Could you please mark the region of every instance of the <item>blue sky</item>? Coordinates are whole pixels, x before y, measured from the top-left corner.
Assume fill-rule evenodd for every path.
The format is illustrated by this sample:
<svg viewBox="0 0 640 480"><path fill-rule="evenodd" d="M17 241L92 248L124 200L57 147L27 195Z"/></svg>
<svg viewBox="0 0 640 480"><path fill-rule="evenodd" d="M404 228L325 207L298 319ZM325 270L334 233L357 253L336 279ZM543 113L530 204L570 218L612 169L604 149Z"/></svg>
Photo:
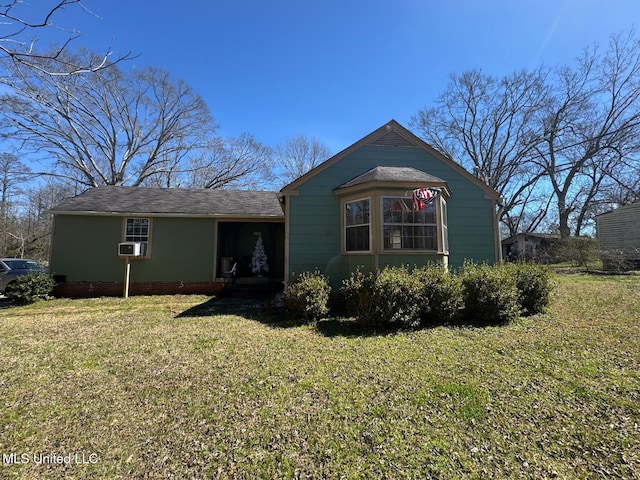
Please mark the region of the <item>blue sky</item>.
<svg viewBox="0 0 640 480"><path fill-rule="evenodd" d="M445 88L450 74L478 67L488 74L502 75L525 68L571 62L586 47L598 42L604 47L610 35L640 26L640 6L637 0L439 0L234 0L229 2L200 0L108 0L83 0L95 16L71 8L55 18L58 24L79 30L82 35L74 44L102 51L111 43L115 54L131 51L139 56L132 62L137 66L158 66L185 81L206 100L223 136L236 136L246 131L265 144L275 145L299 133L317 138L336 153L393 118L406 126L421 107L430 106Z"/></svg>

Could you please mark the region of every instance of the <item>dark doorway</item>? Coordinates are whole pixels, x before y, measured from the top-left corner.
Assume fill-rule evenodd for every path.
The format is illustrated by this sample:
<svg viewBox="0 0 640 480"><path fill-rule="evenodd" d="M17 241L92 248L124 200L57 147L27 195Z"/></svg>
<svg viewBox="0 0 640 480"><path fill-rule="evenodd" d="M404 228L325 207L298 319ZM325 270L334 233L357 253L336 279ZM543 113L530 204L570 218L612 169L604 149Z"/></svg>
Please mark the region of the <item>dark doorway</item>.
<svg viewBox="0 0 640 480"><path fill-rule="evenodd" d="M218 223L217 277L222 278L225 271L231 265L236 265L235 275L236 279L258 277L258 275L252 271L251 264L258 238L262 238L265 253L267 257L268 271L261 272L261 276L269 279L270 284L281 284L284 278L284 222L265 222L227 221Z"/></svg>

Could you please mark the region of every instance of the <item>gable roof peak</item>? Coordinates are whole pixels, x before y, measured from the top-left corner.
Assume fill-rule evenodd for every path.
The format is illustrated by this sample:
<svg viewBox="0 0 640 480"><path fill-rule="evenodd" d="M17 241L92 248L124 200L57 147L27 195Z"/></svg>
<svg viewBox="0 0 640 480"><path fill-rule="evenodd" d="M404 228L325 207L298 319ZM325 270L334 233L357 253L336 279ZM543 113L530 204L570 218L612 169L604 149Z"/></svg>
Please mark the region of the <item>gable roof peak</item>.
<svg viewBox="0 0 640 480"><path fill-rule="evenodd" d="M370 145L401 147L415 147L418 145L410 138L403 134L399 124L392 120L383 127L381 134L371 139Z"/></svg>
<svg viewBox="0 0 640 480"><path fill-rule="evenodd" d="M295 192L297 188L327 168L337 163L358 149L364 146L407 147L416 147L426 151L483 190L488 197L498 199L499 195L497 191L488 186L467 171L459 164L444 155L392 118L391 120L350 146L317 166L281 189L282 193L286 195Z"/></svg>

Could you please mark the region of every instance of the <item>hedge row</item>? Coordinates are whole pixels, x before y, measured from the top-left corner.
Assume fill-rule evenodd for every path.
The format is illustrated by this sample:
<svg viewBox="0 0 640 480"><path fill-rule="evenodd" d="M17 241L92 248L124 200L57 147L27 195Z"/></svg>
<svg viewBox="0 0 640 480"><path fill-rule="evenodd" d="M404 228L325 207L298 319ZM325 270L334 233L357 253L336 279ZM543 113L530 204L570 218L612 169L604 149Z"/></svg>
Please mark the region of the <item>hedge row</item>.
<svg viewBox="0 0 640 480"><path fill-rule="evenodd" d="M371 272L354 271L343 283L341 291L344 297L348 315L367 325L374 327L384 326L406 328L443 324L456 325L503 325L512 321L519 315L529 315L542 312L549 303L551 288L549 271L542 266L528 263L493 266L466 263L460 273L453 274L440 266L432 265L410 270L406 267L393 267ZM318 320L328 313L329 283L326 277L317 272L307 273L299 276L296 281L285 289L285 306L292 317L306 321Z"/></svg>

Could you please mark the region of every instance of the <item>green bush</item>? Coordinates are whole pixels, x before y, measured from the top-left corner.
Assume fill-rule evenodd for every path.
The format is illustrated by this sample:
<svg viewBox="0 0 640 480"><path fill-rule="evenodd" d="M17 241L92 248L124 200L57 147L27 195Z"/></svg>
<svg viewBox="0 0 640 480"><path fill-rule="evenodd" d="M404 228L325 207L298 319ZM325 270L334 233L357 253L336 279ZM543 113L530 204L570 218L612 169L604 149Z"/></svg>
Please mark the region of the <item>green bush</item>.
<svg viewBox="0 0 640 480"><path fill-rule="evenodd" d="M498 266L492 267L485 264L479 265L466 262L463 268L462 279L464 306L464 318L467 323L477 326L494 325L504 325L509 323L517 317L519 309L518 304L518 292L514 277L507 268Z"/></svg>
<svg viewBox="0 0 640 480"><path fill-rule="evenodd" d="M451 274L449 270L441 265L427 265L412 272L420 284L421 296L423 303L421 311L421 324L425 326L439 324L454 324L458 322L464 305L462 291L462 284L459 276Z"/></svg>
<svg viewBox="0 0 640 480"><path fill-rule="evenodd" d="M285 289L285 306L287 313L297 321L309 322L318 320L326 316L329 311L328 305L329 295L331 289L327 277L316 271L314 272L304 272L298 276L297 280L292 284L287 285Z"/></svg>
<svg viewBox="0 0 640 480"><path fill-rule="evenodd" d="M532 314L542 312L549 302L551 289L549 269L535 264L515 264L507 266L494 266L466 263L461 274L453 274L440 265L431 265L415 269L411 272L405 267L392 267L367 273L357 270L347 279L343 281L342 291L348 314L369 326L377 327L381 326L410 327L465 323L478 326L507 324L516 318L519 313Z"/></svg>
<svg viewBox="0 0 640 480"><path fill-rule="evenodd" d="M341 292L344 298L347 314L358 319L369 319L373 314L373 295L377 272L363 272L359 269L353 271L348 279L343 280L342 285Z"/></svg>
<svg viewBox="0 0 640 480"><path fill-rule="evenodd" d="M425 305L425 300L421 294L420 284L417 276L410 273L406 267L388 267L371 273L353 272L350 278L344 281L342 289L349 313L363 323L375 327L383 326L410 327L415 327L420 324L421 312Z"/></svg>
<svg viewBox="0 0 640 480"><path fill-rule="evenodd" d="M42 273L34 273L19 277L6 287L5 295L15 304L23 305L32 303L39 299L46 298L50 295L55 285L53 278L50 275Z"/></svg>
<svg viewBox="0 0 640 480"><path fill-rule="evenodd" d="M375 287L373 293L373 313L371 321L374 325L382 325L387 324L391 326L406 327L416 327L420 324L421 312L425 306L425 299L422 298L420 284L417 277L411 274L406 267L392 267L384 269L377 274L375 280Z"/></svg>
<svg viewBox="0 0 640 480"><path fill-rule="evenodd" d="M600 262L600 256L598 240L590 237L580 236L582 237L571 237L560 239L554 246L551 251L554 262L558 263L567 262L572 264L576 267L581 267L587 269L591 266Z"/></svg>
<svg viewBox="0 0 640 480"><path fill-rule="evenodd" d="M550 302L550 297L552 289L550 274L549 270L543 266L532 263L518 263L512 264L507 267L510 271L514 279L518 293L518 303L521 314L531 315L543 312Z"/></svg>

